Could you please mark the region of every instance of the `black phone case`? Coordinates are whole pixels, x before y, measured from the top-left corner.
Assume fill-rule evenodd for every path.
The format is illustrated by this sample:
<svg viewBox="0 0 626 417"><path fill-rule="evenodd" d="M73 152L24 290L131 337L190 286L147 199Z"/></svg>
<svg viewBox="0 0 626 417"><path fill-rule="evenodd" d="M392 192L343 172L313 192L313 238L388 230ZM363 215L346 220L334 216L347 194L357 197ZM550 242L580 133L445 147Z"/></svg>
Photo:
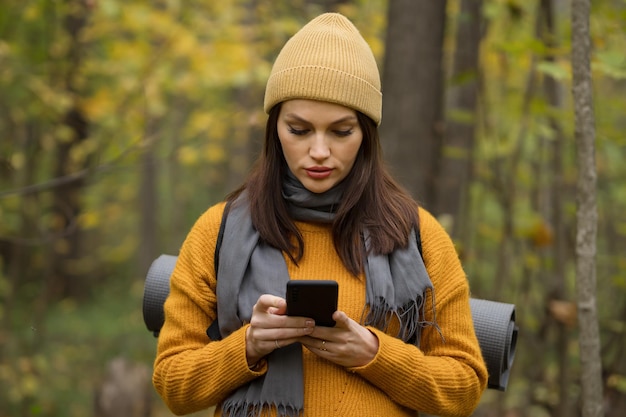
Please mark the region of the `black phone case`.
<svg viewBox="0 0 626 417"><path fill-rule="evenodd" d="M317 326L335 327L336 322L332 319L332 315L337 309L338 287L337 282L332 280L296 280L287 282L287 315L306 317L314 319Z"/></svg>

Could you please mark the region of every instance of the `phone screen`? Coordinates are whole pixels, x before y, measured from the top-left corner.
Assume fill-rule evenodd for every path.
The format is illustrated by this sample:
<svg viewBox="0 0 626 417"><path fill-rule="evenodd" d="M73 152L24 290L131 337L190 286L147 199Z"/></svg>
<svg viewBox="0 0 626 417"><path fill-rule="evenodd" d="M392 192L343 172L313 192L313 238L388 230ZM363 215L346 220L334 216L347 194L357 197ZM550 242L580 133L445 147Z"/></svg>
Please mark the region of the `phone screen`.
<svg viewBox="0 0 626 417"><path fill-rule="evenodd" d="M335 322L332 318L332 314L337 310L338 286L337 282L332 280L295 280L287 282L287 315L292 316L298 316L312 318L315 322L317 326L322 326L331 327L335 326Z"/></svg>

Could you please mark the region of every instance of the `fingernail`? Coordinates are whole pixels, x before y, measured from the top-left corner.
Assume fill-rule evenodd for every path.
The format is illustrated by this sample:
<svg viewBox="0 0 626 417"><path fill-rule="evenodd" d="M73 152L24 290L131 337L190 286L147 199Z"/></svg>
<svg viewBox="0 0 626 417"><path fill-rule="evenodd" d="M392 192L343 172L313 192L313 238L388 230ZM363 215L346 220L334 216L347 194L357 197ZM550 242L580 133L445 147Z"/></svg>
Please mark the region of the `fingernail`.
<svg viewBox="0 0 626 417"><path fill-rule="evenodd" d="M306 326L309 327L314 327L314 321L310 320L307 320L305 323Z"/></svg>

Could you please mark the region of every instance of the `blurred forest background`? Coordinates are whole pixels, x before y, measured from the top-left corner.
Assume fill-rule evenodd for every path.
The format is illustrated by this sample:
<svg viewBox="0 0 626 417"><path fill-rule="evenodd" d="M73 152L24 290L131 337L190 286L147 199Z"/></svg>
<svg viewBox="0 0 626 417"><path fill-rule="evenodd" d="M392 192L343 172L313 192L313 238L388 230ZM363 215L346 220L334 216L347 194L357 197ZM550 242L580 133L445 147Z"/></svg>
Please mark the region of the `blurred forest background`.
<svg viewBox="0 0 626 417"><path fill-rule="evenodd" d="M516 304L520 337L508 391L487 391L474 416L575 416L580 414L579 344L577 339L575 281L576 194L577 169L571 82L570 2L565 0L222 0L218 1L176 0L3 0L0 4L0 417L34 416L61 417L101 416L108 393L100 387L121 369L128 373L119 386L126 391L144 387L144 400L129 417L169 415L148 384L157 342L144 326L141 312L144 278L151 261L163 253L175 254L196 217L241 182L260 147L266 117L262 110L264 87L274 58L288 37L321 11L341 11L353 21L373 48L382 72L384 96L383 147L392 170L424 206L437 215L455 239L475 297ZM608 416L623 415L626 403L626 259L622 251L626 244L626 3L622 0L594 0L591 15L597 147L599 233L597 267L604 392Z"/></svg>

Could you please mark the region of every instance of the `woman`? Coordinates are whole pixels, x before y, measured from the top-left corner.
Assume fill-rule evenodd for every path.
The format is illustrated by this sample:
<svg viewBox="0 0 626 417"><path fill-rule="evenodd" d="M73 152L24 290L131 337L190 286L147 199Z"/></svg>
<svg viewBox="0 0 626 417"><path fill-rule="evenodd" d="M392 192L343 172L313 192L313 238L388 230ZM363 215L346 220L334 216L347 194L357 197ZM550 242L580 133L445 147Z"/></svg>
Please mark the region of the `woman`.
<svg viewBox="0 0 626 417"><path fill-rule="evenodd" d="M355 416L416 416L419 411L435 415L470 416L486 386L487 374L471 320L468 283L450 238L433 217L414 202L389 175L383 165L377 128L381 118L380 76L370 48L350 21L338 14L324 14L311 21L289 40L275 61L267 86L264 107L269 114L263 153L244 185L226 199L231 203L225 216L225 202L210 208L196 222L184 243L171 279L171 291L165 305L165 322L160 334L153 378L154 386L173 412L184 415L216 405L216 415ZM338 311L334 312L335 328L316 326L311 318L286 316L285 285L288 280L331 279L339 283ZM219 318L219 335L204 331ZM220 250L214 253L224 217ZM423 263L416 229L423 244Z"/></svg>

